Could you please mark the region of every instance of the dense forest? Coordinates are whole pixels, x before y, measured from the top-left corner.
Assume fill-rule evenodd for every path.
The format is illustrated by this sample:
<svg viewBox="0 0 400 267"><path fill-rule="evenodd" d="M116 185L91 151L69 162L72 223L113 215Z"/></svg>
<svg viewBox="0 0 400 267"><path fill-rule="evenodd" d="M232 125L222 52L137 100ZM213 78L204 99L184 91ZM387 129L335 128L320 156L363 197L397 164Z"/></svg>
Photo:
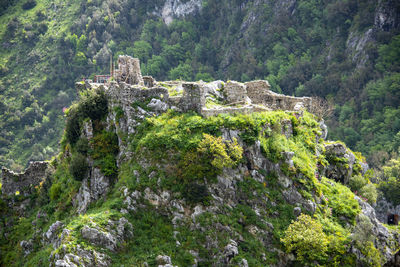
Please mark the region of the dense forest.
<svg viewBox="0 0 400 267"><path fill-rule="evenodd" d="M165 1L126 1L104 0L70 1L26 0L20 1L2 0L0 14L0 128L0 164L16 169L22 169L28 161L48 159L57 152L57 141L61 135L64 123L63 111L76 97L73 83L83 78L109 72L110 54L115 60L121 53L141 58L143 74L154 76L157 80L208 80L216 79L246 81L254 79L268 79L274 91L297 96L318 96L327 100L334 109L334 113L326 118L329 128L329 138L342 140L353 149L366 155L370 166L379 167L392 158L396 158L400 144L400 78L399 69L400 53L399 2L392 0L357 0L213 1L166 1L176 6L187 5L193 7L192 12L183 15L174 9L170 12L173 19L165 15Z"/></svg>

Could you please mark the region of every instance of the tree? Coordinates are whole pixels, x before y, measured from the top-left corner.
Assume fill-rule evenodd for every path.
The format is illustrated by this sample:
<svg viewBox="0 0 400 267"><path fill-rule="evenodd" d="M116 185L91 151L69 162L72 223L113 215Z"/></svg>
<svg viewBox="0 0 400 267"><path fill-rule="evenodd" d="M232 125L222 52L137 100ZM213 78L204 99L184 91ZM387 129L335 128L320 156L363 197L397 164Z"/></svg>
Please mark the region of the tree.
<svg viewBox="0 0 400 267"><path fill-rule="evenodd" d="M327 258L328 243L329 243L328 239L324 232L321 224L317 221L313 219L308 215L305 214L301 214L296 221L292 222L284 233L284 238L281 239L286 248L288 252L294 252L297 257L297 260L304 263L312 262L316 260L323 260Z"/></svg>

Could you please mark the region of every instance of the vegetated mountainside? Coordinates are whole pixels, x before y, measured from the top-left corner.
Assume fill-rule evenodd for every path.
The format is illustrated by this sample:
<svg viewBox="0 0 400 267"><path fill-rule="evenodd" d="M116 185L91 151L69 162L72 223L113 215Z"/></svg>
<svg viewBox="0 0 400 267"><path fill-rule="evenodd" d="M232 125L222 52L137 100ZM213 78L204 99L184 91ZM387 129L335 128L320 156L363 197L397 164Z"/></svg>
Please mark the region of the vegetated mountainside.
<svg viewBox="0 0 400 267"><path fill-rule="evenodd" d="M273 90L291 95L316 95L327 99L335 107L334 116L327 122L331 127L330 138L343 140L353 149L363 152L374 167L380 166L398 151L400 123L399 104L399 2L392 0L369 1L347 0L224 1L178 0L126 1L104 0L72 1L25 0L21 1L1 1L0 20L0 93L0 126L2 130L0 138L0 164L21 170L28 160L48 159L57 149L57 141L61 135L63 109L76 97L72 84L78 79L108 72L110 53L116 58L121 53L141 58L143 72L159 79L177 79L192 80L231 79L245 81L257 78L269 80Z"/></svg>
<svg viewBox="0 0 400 267"><path fill-rule="evenodd" d="M317 117L303 110L293 111L270 111L239 115L222 114L205 118L193 112L184 113L172 105L168 95L143 101L127 102L124 89L129 92L129 85L112 82L110 87L86 85L86 90L81 88L81 99L67 110L67 125L61 144L61 153L49 163L37 163L29 167L24 174L16 174L4 169L0 216L1 227L0 266L60 266L296 266L312 265L333 266L392 266L400 263L394 256L398 251L400 239L399 226L384 225L378 221L371 206L376 200L376 191L370 182L365 159L358 153L353 153L344 143L325 141L326 131ZM223 94L226 89L217 87Z"/></svg>

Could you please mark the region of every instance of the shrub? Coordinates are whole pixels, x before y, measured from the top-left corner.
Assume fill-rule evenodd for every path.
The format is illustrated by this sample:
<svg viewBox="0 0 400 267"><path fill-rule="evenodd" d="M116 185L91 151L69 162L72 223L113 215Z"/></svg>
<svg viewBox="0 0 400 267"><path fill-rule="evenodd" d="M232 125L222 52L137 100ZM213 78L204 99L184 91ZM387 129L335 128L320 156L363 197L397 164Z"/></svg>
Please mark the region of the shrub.
<svg viewBox="0 0 400 267"><path fill-rule="evenodd" d="M364 178L364 177L360 175L355 175L357 176L352 176L349 181L349 185L352 191L358 191L369 182Z"/></svg>
<svg viewBox="0 0 400 267"><path fill-rule="evenodd" d="M358 218L358 223L355 228L353 235L352 233L352 238L355 243L355 246L360 250L364 257L360 259L362 263L362 266L381 266L383 262L382 261L382 256L378 249L377 250L373 244L375 237L372 231L373 225L370 220L366 215L360 214Z"/></svg>
<svg viewBox="0 0 400 267"><path fill-rule="evenodd" d="M210 159L212 166L217 167L215 168L221 169L225 167L233 167L241 160L243 152L243 148L238 144L236 139L232 142L224 141L222 137L216 137L207 134L203 134L203 139L200 143L198 148L198 152L202 153L206 157Z"/></svg>
<svg viewBox="0 0 400 267"><path fill-rule="evenodd" d="M36 6L36 1L34 0L27 0L22 6L23 9L26 10L32 9L32 8Z"/></svg>
<svg viewBox="0 0 400 267"><path fill-rule="evenodd" d="M78 181L82 181L85 177L87 173L89 166L86 157L79 153L73 155L70 163L69 170L72 176Z"/></svg>
<svg viewBox="0 0 400 267"><path fill-rule="evenodd" d="M58 198L61 192L61 185L58 183L54 183L50 188L50 190L49 195L51 200L54 200Z"/></svg>
<svg viewBox="0 0 400 267"><path fill-rule="evenodd" d="M81 132L80 117L78 111L75 107L71 107L71 108L68 113L68 117L67 119L65 132L67 141L72 145L74 145L77 141L79 137Z"/></svg>
<svg viewBox="0 0 400 267"><path fill-rule="evenodd" d="M377 191L375 185L371 183L369 183L362 187L359 192L362 197L365 198L368 203L372 205L375 203L376 203L377 197Z"/></svg>
<svg viewBox="0 0 400 267"><path fill-rule="evenodd" d="M210 194L208 191L207 187L204 185L200 185L196 183L191 183L187 185L186 185L185 189L183 192L183 197L190 203L196 204L197 203L201 203L206 204L206 203L209 198Z"/></svg>
<svg viewBox="0 0 400 267"><path fill-rule="evenodd" d="M87 153L89 149L89 143L86 137L81 137L76 143L75 148L77 152L83 155L87 155Z"/></svg>
<svg viewBox="0 0 400 267"><path fill-rule="evenodd" d="M328 239L324 232L321 224L317 221L311 218L309 215L301 214L296 221L292 222L284 233L284 238L281 239L286 248L288 252L293 252L297 255L297 260L304 263L323 260L327 258L328 243L329 243Z"/></svg>

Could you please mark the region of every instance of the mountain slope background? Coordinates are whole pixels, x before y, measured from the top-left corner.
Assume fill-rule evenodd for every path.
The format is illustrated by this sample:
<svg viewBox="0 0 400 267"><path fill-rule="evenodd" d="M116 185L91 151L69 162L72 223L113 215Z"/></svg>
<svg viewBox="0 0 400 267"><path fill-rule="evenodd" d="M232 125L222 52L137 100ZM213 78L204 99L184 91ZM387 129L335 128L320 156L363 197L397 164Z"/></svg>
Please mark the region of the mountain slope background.
<svg viewBox="0 0 400 267"><path fill-rule="evenodd" d="M272 86L272 90L298 96L306 95L324 97L334 108L333 116L329 117L330 138L343 140L353 149L364 153L373 167L378 167L397 153L400 143L400 76L399 72L400 48L399 22L400 6L398 1L347 0L333 1L302 0L268 1L219 1L183 0L123 1L107 0L69 1L27 0L21 1L1 1L0 34L0 128L0 164L16 169L22 169L28 161L46 159L55 154L64 124L63 111L76 97L73 83L85 77L109 72L110 54L115 60L119 54L126 54L141 58L142 72L158 79L208 80L215 79L247 81L251 79L268 79Z"/></svg>

